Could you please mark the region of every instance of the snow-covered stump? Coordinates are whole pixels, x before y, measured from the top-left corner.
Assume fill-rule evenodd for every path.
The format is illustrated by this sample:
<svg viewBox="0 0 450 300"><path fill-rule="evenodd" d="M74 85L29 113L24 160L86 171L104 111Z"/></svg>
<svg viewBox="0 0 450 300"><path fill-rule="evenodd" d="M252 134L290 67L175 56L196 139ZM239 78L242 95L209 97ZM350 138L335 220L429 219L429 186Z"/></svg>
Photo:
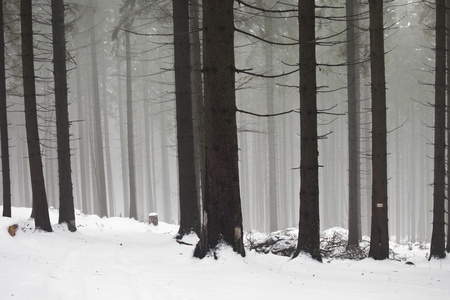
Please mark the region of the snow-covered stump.
<svg viewBox="0 0 450 300"><path fill-rule="evenodd" d="M150 213L149 216L149 223L153 224L155 226L159 225L158 224L158 214L156 213Z"/></svg>

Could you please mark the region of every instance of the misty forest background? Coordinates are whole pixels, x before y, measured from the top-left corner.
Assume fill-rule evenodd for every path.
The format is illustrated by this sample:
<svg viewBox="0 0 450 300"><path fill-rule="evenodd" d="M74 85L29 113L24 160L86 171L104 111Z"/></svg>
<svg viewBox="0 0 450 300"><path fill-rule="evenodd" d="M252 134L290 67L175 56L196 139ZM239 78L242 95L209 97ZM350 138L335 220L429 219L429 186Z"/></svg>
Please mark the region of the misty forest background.
<svg viewBox="0 0 450 300"><path fill-rule="evenodd" d="M129 191L125 59L126 36L128 31L131 59L133 134L138 219L146 220L149 213L157 212L161 221L170 223L179 221L177 139L175 112L172 1L145 1L145 10L137 5L133 11L120 10L123 4L121 0L98 0L94 1L66 1L66 33L68 60L69 107L73 181L75 207L88 214L129 217ZM290 74L274 78L264 78L244 73L236 73L237 116L239 147L239 160L243 223L244 229L267 232L299 225L300 160L298 72L292 72L298 63L298 45L286 45L298 39L298 20L294 17L268 15L235 3L235 50L236 68L266 75ZM399 241L430 242L432 229L433 179L434 69L434 6L428 3L398 0L387 2L384 7L387 93L389 234ZM320 228L325 229L336 226L348 228L349 159L348 140L345 1L324 1L316 1L318 18L316 32L317 37L327 37L317 48L317 70L319 121L319 133L323 138L319 140L320 190ZM25 132L24 108L21 85L19 1L6 1L3 5L5 23L9 137L12 193L12 205L30 207L32 201ZM48 205L58 208L58 173L52 67L51 14L49 1L33 1L34 47L39 124ZM359 4L357 41L360 58L359 69L361 98L358 115L359 123L361 219L361 234L369 236L371 209L371 136L368 10L366 1ZM194 22L201 14L201 3L190 1L192 48L201 40L201 18ZM100 120L104 171L99 166L95 125ZM270 198L276 202L276 224L270 227ZM102 191L106 191L107 211L101 213L99 201ZM95 117L94 97L99 99L101 120ZM270 8L273 1L256 1L253 6ZM278 7L295 8L297 1L287 0ZM124 30L123 19L133 18L132 26ZM194 104L194 127L198 122L198 112ZM202 72L194 66L193 78ZM270 45L257 37L276 42ZM262 116L281 113L274 117Z"/></svg>

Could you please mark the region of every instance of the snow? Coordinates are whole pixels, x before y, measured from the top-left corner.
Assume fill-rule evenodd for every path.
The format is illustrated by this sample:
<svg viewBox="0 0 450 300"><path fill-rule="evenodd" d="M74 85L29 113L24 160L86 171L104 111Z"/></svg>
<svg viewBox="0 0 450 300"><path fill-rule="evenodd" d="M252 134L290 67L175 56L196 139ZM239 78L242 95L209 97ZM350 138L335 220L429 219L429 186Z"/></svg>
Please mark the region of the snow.
<svg viewBox="0 0 450 300"><path fill-rule="evenodd" d="M174 238L178 228L174 225L161 222L157 226L123 218L102 218L77 212L76 220L78 231L72 234L65 226L58 225L58 210L49 209L54 232L50 233L35 230L33 220L28 219L31 212L29 208L12 208L13 218L0 217L0 299L109 299L268 299L399 299L450 299L450 258L427 261L428 250L421 245L392 245L392 249L401 260L375 261L371 259L356 260L338 259L325 259L323 263L319 263L304 255L293 260L289 258L272 254L262 254L247 250L247 255L243 258L227 247L220 249L218 261L208 257L201 260L192 257L194 246L177 244ZM20 225L15 236L11 237L6 229L13 224ZM198 239L194 234L183 239L187 243L195 244ZM404 261L412 261L415 265L407 265Z"/></svg>

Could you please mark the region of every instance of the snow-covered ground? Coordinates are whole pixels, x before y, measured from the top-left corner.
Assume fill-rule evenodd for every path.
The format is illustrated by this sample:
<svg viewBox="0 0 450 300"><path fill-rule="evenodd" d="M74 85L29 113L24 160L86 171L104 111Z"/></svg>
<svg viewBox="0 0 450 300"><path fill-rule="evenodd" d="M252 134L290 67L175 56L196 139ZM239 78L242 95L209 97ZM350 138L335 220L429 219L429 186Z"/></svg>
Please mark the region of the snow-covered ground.
<svg viewBox="0 0 450 300"><path fill-rule="evenodd" d="M375 261L371 259L353 260L328 259L321 263L316 262L307 257L299 257L293 260L285 257L248 251L245 258L234 254L230 249L221 249L218 260L207 258L200 260L192 257L194 246L177 244L174 238L178 226L161 223L155 226L123 218L105 218L77 213L78 232L70 233L66 227L57 224L58 211L49 209L54 233L35 231L33 221L28 219L30 208L13 208L13 219L0 217L0 299L31 299L35 300L70 299L78 300L91 299L178 299L384 299L450 299L450 259L427 261L428 250L417 246L394 246L392 250L415 265L405 264L404 260ZM15 223L19 225L16 236L11 237L7 231L8 226ZM198 239L194 236L184 238L185 242L195 244Z"/></svg>

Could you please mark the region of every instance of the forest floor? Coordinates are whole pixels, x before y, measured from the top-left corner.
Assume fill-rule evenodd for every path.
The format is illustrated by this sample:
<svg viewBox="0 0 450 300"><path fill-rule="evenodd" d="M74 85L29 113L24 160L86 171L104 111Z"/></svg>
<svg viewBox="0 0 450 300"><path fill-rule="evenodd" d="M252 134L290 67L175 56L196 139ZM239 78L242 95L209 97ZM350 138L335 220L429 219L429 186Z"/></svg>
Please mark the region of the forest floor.
<svg viewBox="0 0 450 300"><path fill-rule="evenodd" d="M78 231L74 233L69 232L66 227L57 224L58 211L50 208L50 215L54 233L46 233L34 229L34 222L28 218L31 212L30 208L13 208L13 218L0 217L0 299L31 299L35 300L72 299L76 300L93 299L164 299L299 299L399 299L450 299L450 258L427 261L428 250L427 245L411 244L399 245L391 243L391 259L380 261L365 258L359 260L344 258L329 254L339 247L325 250L327 256L321 264L304 255L292 260L286 256L274 255L273 246L255 247L258 243L274 236L255 233L248 235L246 257L238 256L226 247L220 250L217 261L210 257L200 260L192 257L194 246L176 243L175 237L178 226L160 222L158 226L123 218L102 218L77 212L76 220ZM324 232L323 236L334 241L336 236L346 235L343 229L332 229ZM18 224L16 234L13 238L8 232L8 226ZM190 244L197 243L197 236L187 236L183 241ZM296 229L283 231L283 235L289 237Z"/></svg>

